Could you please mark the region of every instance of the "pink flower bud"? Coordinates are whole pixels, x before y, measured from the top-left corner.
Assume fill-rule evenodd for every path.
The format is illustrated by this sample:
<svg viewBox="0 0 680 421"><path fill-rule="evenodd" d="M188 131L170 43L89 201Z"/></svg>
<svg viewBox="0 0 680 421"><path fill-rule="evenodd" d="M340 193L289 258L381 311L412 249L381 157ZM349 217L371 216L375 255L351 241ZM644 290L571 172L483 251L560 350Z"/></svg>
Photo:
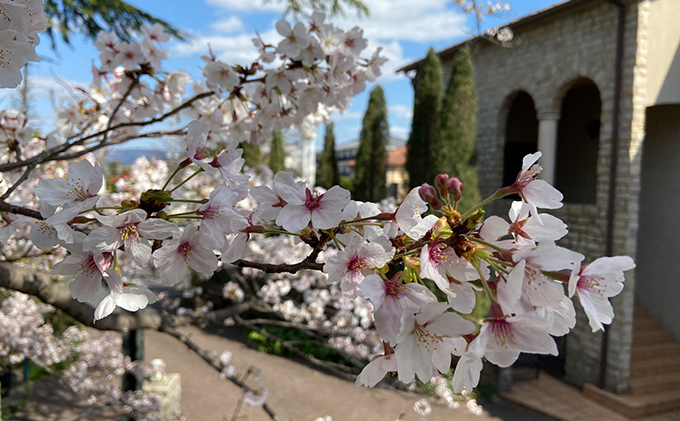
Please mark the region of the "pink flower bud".
<svg viewBox="0 0 680 421"><path fill-rule="evenodd" d="M454 201L458 201L461 199L464 187L462 182L457 178L450 178L447 183L448 192L452 195Z"/></svg>
<svg viewBox="0 0 680 421"><path fill-rule="evenodd" d="M449 175L447 174L440 174L436 177L435 181L435 185L440 194L442 198L445 198L447 194L447 183L449 179Z"/></svg>
<svg viewBox="0 0 680 421"><path fill-rule="evenodd" d="M442 205L438 200L436 196L436 192L435 188L427 183L423 183L419 190L419 195L421 199L427 203L431 207L435 210L441 209Z"/></svg>
<svg viewBox="0 0 680 421"><path fill-rule="evenodd" d="M433 186L432 186L427 183L423 183L420 188L419 191L419 195L422 200L428 203L429 203L434 200L436 200L436 192Z"/></svg>

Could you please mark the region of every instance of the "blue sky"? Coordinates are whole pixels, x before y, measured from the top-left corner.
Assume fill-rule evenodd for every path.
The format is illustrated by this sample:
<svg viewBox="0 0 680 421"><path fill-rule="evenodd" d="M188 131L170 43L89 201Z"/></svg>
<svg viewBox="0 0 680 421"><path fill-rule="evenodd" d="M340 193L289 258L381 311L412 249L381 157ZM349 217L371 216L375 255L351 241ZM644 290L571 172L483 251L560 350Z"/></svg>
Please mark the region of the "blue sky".
<svg viewBox="0 0 680 421"><path fill-rule="evenodd" d="M369 17L359 18L352 11L344 18L336 18L332 20L344 29L360 25L369 41L369 51L381 45L384 53L390 60L385 66L383 76L377 81L385 89L389 110L389 119L392 135L406 139L409 133L413 94L409 79L393 71L404 64L422 57L430 46L440 50L472 35L472 22L460 16L459 11L453 4L453 0L364 0L371 13ZM208 43L219 57L231 64L243 63L256 58L257 53L250 40L257 30L265 40L278 40L273 24L281 18L284 6L276 0L265 4L262 0L130 0L131 3L159 17L192 34L193 39L186 43L172 41L166 46L171 52L171 58L166 62L168 70L182 69L199 78L203 63L199 56L206 53ZM71 47L60 43L56 52L51 49L49 39L42 35L43 40L37 51L44 61L32 66L31 73L38 88L36 92L38 113L46 123L54 113L42 86L58 88L53 73L68 84L86 86L91 79L91 64L98 56L94 47L82 37L74 35ZM367 91L353 99L351 107L342 115L334 115L337 142L342 143L357 139L361 126L361 121L367 102ZM511 3L511 10L498 17L489 17L485 25L489 27L498 26L522 16L555 4L557 0L505 0ZM7 91L0 93L0 107L8 107L11 102ZM64 89L56 89L57 94L65 94Z"/></svg>

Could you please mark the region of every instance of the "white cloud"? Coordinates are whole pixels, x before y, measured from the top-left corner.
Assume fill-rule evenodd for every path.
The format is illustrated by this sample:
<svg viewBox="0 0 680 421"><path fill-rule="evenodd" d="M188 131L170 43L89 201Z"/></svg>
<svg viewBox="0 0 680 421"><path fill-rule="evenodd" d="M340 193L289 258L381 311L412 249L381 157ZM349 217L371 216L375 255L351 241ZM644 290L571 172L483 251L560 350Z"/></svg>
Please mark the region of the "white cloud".
<svg viewBox="0 0 680 421"><path fill-rule="evenodd" d="M241 19L236 16L232 16L228 18L218 21L211 24L211 28L216 32L227 33L231 33L240 32L244 30L244 25Z"/></svg>
<svg viewBox="0 0 680 421"><path fill-rule="evenodd" d="M282 12L286 9L285 2L279 0L271 0L267 1L263 0L252 0L248 1L240 0L206 0L206 3L211 5L220 7L232 11L255 12L261 12L265 11L274 12Z"/></svg>
<svg viewBox="0 0 680 421"><path fill-rule="evenodd" d="M408 137L409 133L409 129L405 127L400 127L390 126L390 135L393 137L400 138L404 139Z"/></svg>
<svg viewBox="0 0 680 421"><path fill-rule="evenodd" d="M359 112L349 111L342 113L338 111L334 111L331 115L331 120L336 121L336 122L342 120L359 120L363 118L363 113Z"/></svg>
<svg viewBox="0 0 680 421"><path fill-rule="evenodd" d="M172 47L172 53L173 57L184 57L199 54L203 55L208 53L208 45L212 49L213 53L221 60L227 63L234 64L246 64L257 59L259 55L258 51L251 40L257 36L255 31L248 31L236 34L230 36L224 35L218 35L204 36L196 33L194 37L190 42L178 43ZM261 37L265 42L274 43L282 38L275 30L272 25L266 32L260 32Z"/></svg>
<svg viewBox="0 0 680 421"><path fill-rule="evenodd" d="M418 42L428 42L449 39L463 35L465 31L465 19L451 6L452 0L364 0L371 14L367 17L359 17L354 14L348 14L347 17L332 19L343 27L349 28L356 26L363 28L366 38L378 40L402 40Z"/></svg>
<svg viewBox="0 0 680 421"><path fill-rule="evenodd" d="M411 119L413 114L412 113L412 107L407 106L398 104L389 107L389 113L395 117L398 118Z"/></svg>

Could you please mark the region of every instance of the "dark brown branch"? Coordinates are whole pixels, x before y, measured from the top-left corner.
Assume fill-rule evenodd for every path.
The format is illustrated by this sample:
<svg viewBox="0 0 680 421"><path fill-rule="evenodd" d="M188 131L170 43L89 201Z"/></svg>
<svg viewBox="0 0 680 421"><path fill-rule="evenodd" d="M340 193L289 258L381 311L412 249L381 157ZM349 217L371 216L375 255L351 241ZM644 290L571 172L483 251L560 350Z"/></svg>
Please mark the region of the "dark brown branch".
<svg viewBox="0 0 680 421"><path fill-rule="evenodd" d="M307 258L296 264L271 264L255 262L240 259L232 263L234 265L238 267L246 267L258 269L266 273L296 273L302 270L314 270L323 271L323 264L312 261Z"/></svg>
<svg viewBox="0 0 680 421"><path fill-rule="evenodd" d="M198 355L213 368L220 373L222 372L224 368L222 364L218 363L210 354L201 348L186 335L183 334L168 324L164 324L159 327L159 331L166 333L174 337L186 345L187 347ZM231 377L227 377L227 379L241 388L251 392L255 392L252 389L239 379ZM265 403L262 408L269 416L273 421L282 421L269 406Z"/></svg>
<svg viewBox="0 0 680 421"><path fill-rule="evenodd" d="M153 119L140 122L125 122L86 136L74 142L62 144L26 160L10 163L0 165L0 172L4 172L19 168L25 167L29 165L35 165L52 160L56 160L58 155L66 151L75 145L84 143L89 140L102 136L111 131L126 127L142 127L154 124L163 121L168 118L191 106L194 102L212 95L216 92L208 91L194 96L179 106Z"/></svg>
<svg viewBox="0 0 680 421"><path fill-rule="evenodd" d="M247 260L240 259L232 263L234 265L238 267L246 267L258 269L266 273L296 273L302 270L312 270L323 271L324 264L316 262L317 257L325 245L330 239L327 233L323 233L310 255L300 262L293 264L271 264L247 261Z"/></svg>
<svg viewBox="0 0 680 421"><path fill-rule="evenodd" d="M145 138L157 138L165 136L178 135L186 133L184 129L179 129L174 131L162 131L131 135L105 142L96 144L90 147L74 153L66 155L59 155L52 158L55 160L71 160L106 147L127 142L127 141Z"/></svg>
<svg viewBox="0 0 680 421"><path fill-rule="evenodd" d="M20 178L11 186L8 189L1 197L0 195L0 200L4 201L8 199L13 192L23 183L27 180L30 174L35 167L35 165L27 165L26 169Z"/></svg>
<svg viewBox="0 0 680 421"><path fill-rule="evenodd" d="M5 212L27 216L35 219L42 220L44 219L40 213L40 212L36 210L7 203L3 201L0 201L0 212Z"/></svg>

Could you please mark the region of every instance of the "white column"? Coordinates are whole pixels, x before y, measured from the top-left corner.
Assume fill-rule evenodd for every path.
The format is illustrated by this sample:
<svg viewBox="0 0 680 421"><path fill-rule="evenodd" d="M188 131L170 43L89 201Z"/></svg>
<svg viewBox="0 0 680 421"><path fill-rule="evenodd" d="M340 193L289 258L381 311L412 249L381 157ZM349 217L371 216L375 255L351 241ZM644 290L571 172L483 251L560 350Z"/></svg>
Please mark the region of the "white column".
<svg viewBox="0 0 680 421"><path fill-rule="evenodd" d="M538 150L542 152L542 156L539 161L543 169L540 174L540 178L553 185L555 180L555 174L557 147L558 125L560 116L559 112L546 112L538 115L539 122L538 135Z"/></svg>

